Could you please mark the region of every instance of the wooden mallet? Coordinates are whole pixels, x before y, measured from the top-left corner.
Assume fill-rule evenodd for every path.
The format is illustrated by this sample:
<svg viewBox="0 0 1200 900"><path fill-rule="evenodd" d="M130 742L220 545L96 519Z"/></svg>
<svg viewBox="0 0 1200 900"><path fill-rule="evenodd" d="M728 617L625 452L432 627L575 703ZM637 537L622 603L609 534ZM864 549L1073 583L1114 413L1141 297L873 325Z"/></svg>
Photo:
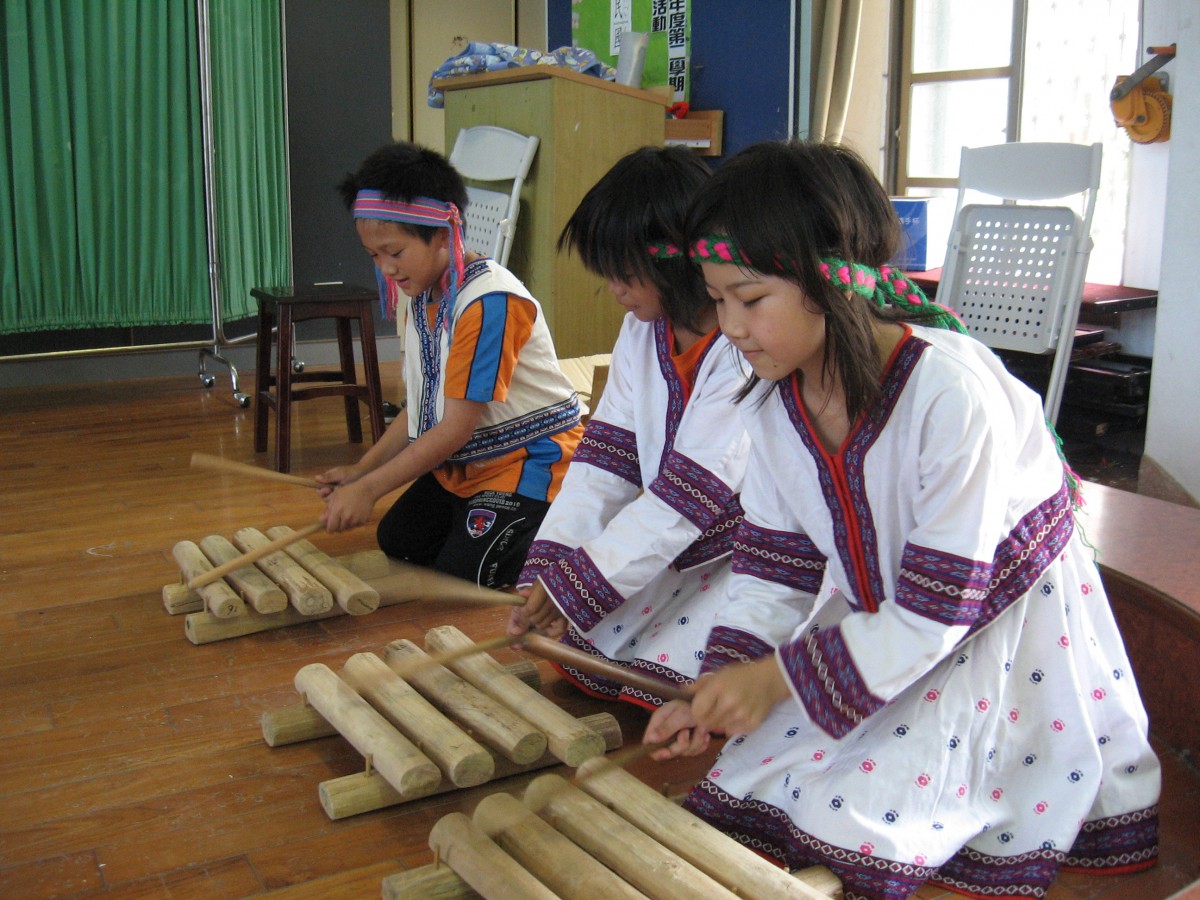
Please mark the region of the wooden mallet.
<svg viewBox="0 0 1200 900"><path fill-rule="evenodd" d="M323 485L315 480L278 472L249 464L229 460L209 454L194 452L191 458L191 467L216 472L246 476L260 479L278 481L313 488L319 488Z"/></svg>

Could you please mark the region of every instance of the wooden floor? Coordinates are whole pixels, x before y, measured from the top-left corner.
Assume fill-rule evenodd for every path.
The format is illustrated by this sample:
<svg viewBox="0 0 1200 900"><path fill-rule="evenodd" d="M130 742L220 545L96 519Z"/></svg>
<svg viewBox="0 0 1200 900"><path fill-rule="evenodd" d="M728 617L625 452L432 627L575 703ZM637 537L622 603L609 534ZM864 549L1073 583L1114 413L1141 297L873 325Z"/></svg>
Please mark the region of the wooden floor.
<svg viewBox="0 0 1200 900"><path fill-rule="evenodd" d="M287 897L375 897L384 875L429 862L428 830L441 816L498 789L519 789L517 779L333 822L318 805L317 783L362 769L363 759L339 736L272 750L260 735L261 713L296 702L292 676L307 663L323 661L337 667L352 653L375 650L402 636L419 642L428 627L452 622L477 639L502 631L503 612L408 603L362 617L341 617L198 647L185 640L182 620L163 611L161 587L179 578L170 550L177 541L281 523L298 527L318 518L321 504L309 489L197 472L188 467L194 450L265 465L253 452L253 410L240 410L221 386L205 391L190 372L176 378L0 392L4 517L0 527L0 886L0 897L241 897L275 893ZM1200 834L1200 779L1179 761L1168 764L1176 820L1159 870L1119 881L1063 876L1050 898L1166 897L1200 875L1195 835ZM308 475L355 458L361 449L346 445L339 400L317 400L298 406L292 472ZM639 762L633 770L656 785L680 791L706 767L704 759L665 767ZM374 547L373 527L315 541L333 556ZM620 715L627 741L639 740L644 714L624 707L594 705ZM562 698L564 687L542 663L546 692ZM396 373L385 366L385 395Z"/></svg>

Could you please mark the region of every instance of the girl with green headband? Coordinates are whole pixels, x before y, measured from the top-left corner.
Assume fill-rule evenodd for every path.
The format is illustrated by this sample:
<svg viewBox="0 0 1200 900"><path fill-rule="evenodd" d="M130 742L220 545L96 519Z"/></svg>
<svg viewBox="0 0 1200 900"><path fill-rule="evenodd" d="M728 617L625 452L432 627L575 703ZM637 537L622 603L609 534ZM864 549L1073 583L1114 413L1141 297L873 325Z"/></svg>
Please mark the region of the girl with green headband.
<svg viewBox="0 0 1200 900"><path fill-rule="evenodd" d="M688 216L689 248L717 305L721 328L754 371L739 404L752 444L727 595L712 632L723 643L738 632L775 648L767 657L700 676L691 702L671 701L653 715L644 740L672 742L657 758L705 752L713 734L728 736L716 762L686 800L690 810L790 868L827 864L854 898L907 898L927 880L972 896L1042 896L1061 868L1127 871L1155 864L1160 769L1147 740L1147 719L1095 562L1076 525L1068 475L1036 395L942 310L929 306L888 263L898 249L899 226L887 195L861 159L846 149L820 143L780 142L751 146L727 162L701 191Z"/></svg>
<svg viewBox="0 0 1200 900"><path fill-rule="evenodd" d="M518 586L529 599L511 615L510 632L520 634L532 627L598 657L679 684L691 684L703 666L717 665L746 648L713 645L709 629L722 599L734 531L741 514L738 496L750 445L733 403L744 378L735 353L719 332L714 304L684 250L682 227L688 204L710 175L704 163L686 148L646 148L627 154L588 192L564 228L559 247L576 251L588 270L606 279L611 294L627 312L613 352L607 382L556 499L538 533ZM562 674L589 693L656 708L662 697L565 666Z"/></svg>

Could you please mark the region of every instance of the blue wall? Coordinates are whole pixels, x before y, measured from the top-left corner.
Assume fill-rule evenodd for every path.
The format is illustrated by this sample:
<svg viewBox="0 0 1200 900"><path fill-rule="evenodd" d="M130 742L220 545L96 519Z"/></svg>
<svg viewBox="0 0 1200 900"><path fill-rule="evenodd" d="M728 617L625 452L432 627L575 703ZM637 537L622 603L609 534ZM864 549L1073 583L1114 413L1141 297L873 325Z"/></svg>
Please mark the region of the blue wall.
<svg viewBox="0 0 1200 900"><path fill-rule="evenodd" d="M692 85L691 104L695 109L719 109L725 112L724 150L727 155L758 141L788 137L789 65L791 0L740 0L691 0ZM571 0L547 0L548 49L570 45Z"/></svg>

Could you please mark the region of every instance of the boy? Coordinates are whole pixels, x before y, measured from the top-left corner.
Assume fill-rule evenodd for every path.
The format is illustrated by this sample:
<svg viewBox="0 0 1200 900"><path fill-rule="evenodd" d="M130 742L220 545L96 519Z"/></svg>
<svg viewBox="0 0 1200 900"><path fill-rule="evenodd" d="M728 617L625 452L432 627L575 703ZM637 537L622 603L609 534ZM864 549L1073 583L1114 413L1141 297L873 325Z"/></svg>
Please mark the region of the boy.
<svg viewBox="0 0 1200 900"><path fill-rule="evenodd" d="M410 143L395 143L375 152L339 185L363 245L375 263L380 284L394 310L406 295L404 337L408 415L397 419L355 465L332 468L318 477L327 506L323 519L329 531L342 531L368 522L377 499L413 481L377 526L379 545L389 556L428 566L493 588L514 583L528 548L559 486L581 434L579 399L560 369L541 307L516 277L492 260L463 249L460 212L468 202L462 178L442 155Z"/></svg>

